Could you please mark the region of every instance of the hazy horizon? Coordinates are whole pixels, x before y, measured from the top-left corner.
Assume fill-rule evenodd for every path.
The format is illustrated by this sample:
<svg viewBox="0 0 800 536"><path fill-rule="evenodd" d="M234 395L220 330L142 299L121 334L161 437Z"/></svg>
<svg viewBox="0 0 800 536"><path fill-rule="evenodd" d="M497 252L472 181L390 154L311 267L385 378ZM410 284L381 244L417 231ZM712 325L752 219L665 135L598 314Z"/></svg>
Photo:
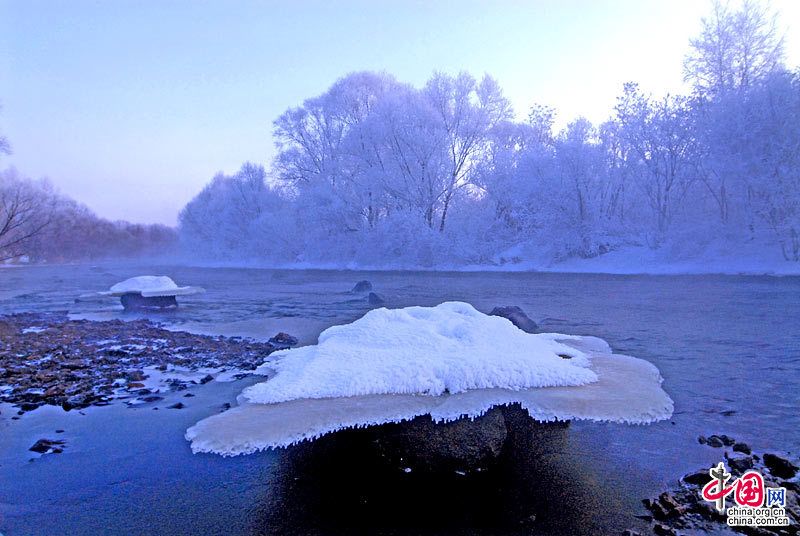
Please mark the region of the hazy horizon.
<svg viewBox="0 0 800 536"><path fill-rule="evenodd" d="M496 78L521 118L535 102L555 107L559 125L582 114L596 123L608 117L625 81L637 81L647 93L684 92L681 61L711 4L704 2L645 2L627 1L505 2L501 5L478 2L348 2L337 6L319 2L285 3L240 2L235 7L211 2L115 3L0 2L1 31L0 132L9 139L14 152L2 162L33 178L48 177L59 190L87 205L103 218L175 225L178 212L219 170L231 174L246 160L268 165L273 154L272 123L282 111L324 91L337 79L354 70L386 71L418 87L435 71L487 73ZM789 21L800 20L800 4L785 0L772 2L786 31L787 65L796 66L800 57L800 39Z"/></svg>

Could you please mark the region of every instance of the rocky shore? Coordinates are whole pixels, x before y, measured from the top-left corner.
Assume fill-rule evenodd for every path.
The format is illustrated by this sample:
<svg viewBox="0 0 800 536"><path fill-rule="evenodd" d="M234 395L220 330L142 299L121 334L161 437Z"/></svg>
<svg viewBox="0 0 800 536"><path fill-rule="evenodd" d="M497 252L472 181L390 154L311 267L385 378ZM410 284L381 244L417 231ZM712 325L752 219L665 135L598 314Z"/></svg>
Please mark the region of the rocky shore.
<svg viewBox="0 0 800 536"><path fill-rule="evenodd" d="M798 479L798 461L779 453L754 453L748 444L725 435L713 435L698 437L699 443L715 449L723 449L720 458L733 479L740 477L747 471L754 470L763 475L765 488L786 488L786 499L785 512L790 521L790 526L728 527L726 516L717 511L714 504L703 499L701 492L704 486L711 481L710 468L703 468L683 476L676 486L655 498L642 500L651 515L646 517L652 522L651 527L654 534L668 536L719 531L724 528L745 534L758 536L781 535L795 535L800 533L800 483ZM627 530L627 536L636 536L637 532Z"/></svg>
<svg viewBox="0 0 800 536"><path fill-rule="evenodd" d="M61 406L65 410L78 409L94 405L106 405L121 398L131 404L156 400L158 390L182 390L217 379L231 379L255 369L273 352L297 344L296 339L282 332L265 343L234 337L215 337L168 330L147 320L123 321L104 321L70 320L65 313L23 313L0 317L0 402L13 404L18 409L16 418L43 405Z"/></svg>

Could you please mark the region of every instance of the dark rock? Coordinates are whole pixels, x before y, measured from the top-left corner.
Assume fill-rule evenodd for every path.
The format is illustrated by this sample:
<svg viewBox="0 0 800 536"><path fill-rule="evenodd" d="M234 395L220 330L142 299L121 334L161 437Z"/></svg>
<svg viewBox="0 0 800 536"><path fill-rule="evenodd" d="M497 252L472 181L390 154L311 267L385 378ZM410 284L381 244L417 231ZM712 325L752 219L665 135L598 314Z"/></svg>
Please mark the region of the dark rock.
<svg viewBox="0 0 800 536"><path fill-rule="evenodd" d="M54 430L56 431L54 432L59 434L64 433L65 430L61 429L56 429L58 430Z"/></svg>
<svg viewBox="0 0 800 536"><path fill-rule="evenodd" d="M754 459L750 456L744 456L742 457L729 458L727 461L730 468L736 475L741 475L748 470L753 469L754 465Z"/></svg>
<svg viewBox="0 0 800 536"><path fill-rule="evenodd" d="M278 348L283 349L291 347L296 346L299 342L297 338L283 332L280 332L268 340L269 343Z"/></svg>
<svg viewBox="0 0 800 536"><path fill-rule="evenodd" d="M186 407L183 403L179 402L176 403L169 406L168 405L168 409L182 409Z"/></svg>
<svg viewBox="0 0 800 536"><path fill-rule="evenodd" d="M641 536L641 533L638 532L631 529L627 529L622 532L622 536Z"/></svg>
<svg viewBox="0 0 800 536"><path fill-rule="evenodd" d="M133 310L157 308L177 307L178 304L175 296L160 296L144 297L139 294L132 293L121 296L120 299L125 310Z"/></svg>
<svg viewBox="0 0 800 536"><path fill-rule="evenodd" d="M698 442L701 444L707 444L708 440L706 437L701 435L701 436L698 437Z"/></svg>
<svg viewBox="0 0 800 536"><path fill-rule="evenodd" d="M386 302L385 301L381 296L373 292L370 292L367 298L369 304L372 305L382 305Z"/></svg>
<svg viewBox="0 0 800 536"><path fill-rule="evenodd" d="M362 281L357 282L351 291L353 293L358 293L369 292L373 290L373 287L370 281L364 280L360 280Z"/></svg>
<svg viewBox="0 0 800 536"><path fill-rule="evenodd" d="M696 486L701 487L708 483L711 479L708 471L697 471L697 472L685 475L682 480L687 483Z"/></svg>
<svg viewBox="0 0 800 536"><path fill-rule="evenodd" d="M147 377L142 370L131 370L126 373L126 379L130 382L139 382L143 381Z"/></svg>
<svg viewBox="0 0 800 536"><path fill-rule="evenodd" d="M209 374L208 374L199 380L201 384L205 384L211 381L213 381L214 377Z"/></svg>
<svg viewBox="0 0 800 536"><path fill-rule="evenodd" d="M786 479L794 478L799 468L787 459L776 454L770 453L765 453L763 456L764 463L770 471L771 474L779 478Z"/></svg>
<svg viewBox="0 0 800 536"><path fill-rule="evenodd" d="M29 450L30 451L36 452L41 454L45 454L49 452L56 453L60 453L64 450L60 447L66 443L62 440L38 439L35 443Z"/></svg>
<svg viewBox="0 0 800 536"><path fill-rule="evenodd" d="M501 408L494 408L482 416L474 419L463 418L447 423L436 423L428 416L420 416L406 422L386 424L372 428L373 443L382 457L395 467L410 468L414 471L436 472L471 471L491 463L499 456L507 435L506 424Z"/></svg>
<svg viewBox="0 0 800 536"><path fill-rule="evenodd" d="M666 525L662 524L656 524L653 528L654 535L663 536L676 536L676 531L670 527Z"/></svg>
<svg viewBox="0 0 800 536"><path fill-rule="evenodd" d="M735 444L736 440L726 435L723 434L718 436L719 438L722 442L724 446L731 446Z"/></svg>
<svg viewBox="0 0 800 536"><path fill-rule="evenodd" d="M197 396L191 393L187 393L183 395L185 396L183 397L194 397Z"/></svg>
<svg viewBox="0 0 800 536"><path fill-rule="evenodd" d="M732 450L735 452L739 452L741 453L748 454L748 455L752 453L751 448L746 443L740 442L736 442L733 446Z"/></svg>
<svg viewBox="0 0 800 536"><path fill-rule="evenodd" d="M24 402L19 405L20 410L21 410L25 412L29 412L35 410L42 404L30 402Z"/></svg>
<svg viewBox="0 0 800 536"><path fill-rule="evenodd" d="M716 435L712 435L707 438L706 444L711 447L718 448L720 448L724 446L724 444L721 438Z"/></svg>
<svg viewBox="0 0 800 536"><path fill-rule="evenodd" d="M538 326L533 320L528 317L522 309L516 306L503 306L501 307L495 307L489 314L492 316L499 316L509 320L518 328L528 333L534 333L538 330Z"/></svg>
<svg viewBox="0 0 800 536"><path fill-rule="evenodd" d="M155 395L150 395L152 396L146 396L141 398L142 401L148 403L156 402L164 399L163 398L163 397Z"/></svg>

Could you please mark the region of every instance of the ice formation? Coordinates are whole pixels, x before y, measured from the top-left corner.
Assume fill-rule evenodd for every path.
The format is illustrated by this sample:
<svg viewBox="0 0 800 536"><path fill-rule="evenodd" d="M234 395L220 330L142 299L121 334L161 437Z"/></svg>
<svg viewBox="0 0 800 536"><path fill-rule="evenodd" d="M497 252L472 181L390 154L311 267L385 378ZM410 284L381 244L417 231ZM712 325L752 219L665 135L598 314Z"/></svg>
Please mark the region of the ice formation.
<svg viewBox="0 0 800 536"><path fill-rule="evenodd" d="M464 416L477 417L499 404L520 403L534 419L543 421L581 419L642 424L667 418L672 414L673 402L661 388L661 376L654 365L636 358L614 354L605 341L592 337L525 333L503 318L484 315L466 303L448 302L432 308L376 309L351 324L329 328L320 335L318 344L273 354L277 374L268 381L244 389L239 406L224 413L207 418L189 429L186 435L194 451L233 455L286 446L345 428L403 421L428 413L436 421L450 421Z"/></svg>
<svg viewBox="0 0 800 536"><path fill-rule="evenodd" d="M107 291L99 292L98 295L109 296L122 296L126 294L139 294L143 297L174 296L195 294L204 292L204 289L200 287L186 286L180 287L169 277L165 276L159 276L147 275L134 277L118 283L114 285Z"/></svg>

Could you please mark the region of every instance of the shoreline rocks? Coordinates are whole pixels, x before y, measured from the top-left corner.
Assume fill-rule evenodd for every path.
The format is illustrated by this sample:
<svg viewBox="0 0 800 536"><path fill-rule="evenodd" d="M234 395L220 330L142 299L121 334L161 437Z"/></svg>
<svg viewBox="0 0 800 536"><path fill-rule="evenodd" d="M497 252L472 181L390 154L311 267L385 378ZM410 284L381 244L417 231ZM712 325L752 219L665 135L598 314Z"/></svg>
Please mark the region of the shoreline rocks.
<svg viewBox="0 0 800 536"><path fill-rule="evenodd" d="M144 383L149 377L146 368L168 376L170 370L179 370L185 373L207 369L251 371L261 364L273 352L296 344L296 339L288 334L277 334L273 342L259 342L238 338L217 337L167 330L147 320L121 321L105 321L69 320L66 313L22 313L0 317L0 325L4 333L0 343L0 401L15 405L20 415L44 405L60 406L65 410L79 409L94 405L106 405L116 399L144 396L143 401L154 396ZM214 376L206 373L203 378L165 378L165 388L176 391L213 380Z"/></svg>
<svg viewBox="0 0 800 536"><path fill-rule="evenodd" d="M690 533L718 531L724 528L746 534L765 535L784 535L797 534L800 521L800 504L798 494L800 487L796 478L799 467L787 457L773 453L754 454L749 445L724 435L713 435L708 437L700 436L698 442L713 448L733 447L732 452L723 451L722 457L733 478L741 477L746 471L755 470L763 476L765 487L786 487L786 514L790 520L790 526L728 527L726 516L718 512L713 504L702 499L701 490L712 479L709 474L710 466L682 476L678 486L663 492L656 499L643 499L643 503L652 516L653 523L651 527L655 534L677 535L686 531Z"/></svg>

